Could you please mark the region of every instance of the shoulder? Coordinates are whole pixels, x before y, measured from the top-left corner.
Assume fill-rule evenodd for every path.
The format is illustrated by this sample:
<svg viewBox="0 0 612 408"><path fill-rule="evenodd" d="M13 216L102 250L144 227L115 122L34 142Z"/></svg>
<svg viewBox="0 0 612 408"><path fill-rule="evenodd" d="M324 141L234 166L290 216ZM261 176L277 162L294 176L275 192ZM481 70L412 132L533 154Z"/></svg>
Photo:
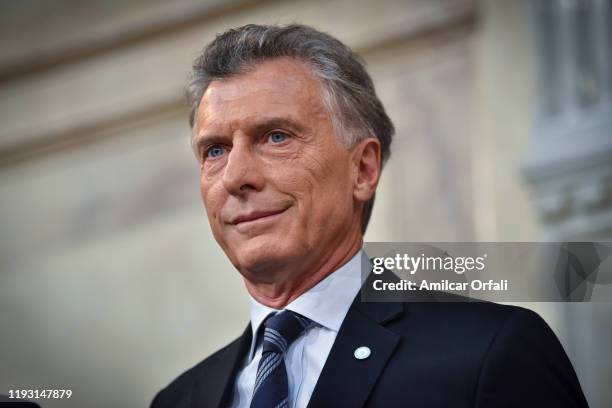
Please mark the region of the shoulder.
<svg viewBox="0 0 612 408"><path fill-rule="evenodd" d="M207 376L214 375L214 368L223 363L230 363L229 361L225 361L228 351L238 346L242 338L238 338L181 374L168 385L157 393L151 404L151 408L164 407L184 407L191 406L191 391L194 387L196 380Z"/></svg>
<svg viewBox="0 0 612 408"><path fill-rule="evenodd" d="M475 353L482 354L491 352L495 345L517 349L523 346L533 348L539 344L539 348L553 346L557 349L563 350L557 338L546 322L536 312L522 307L485 302L447 302L445 303L424 303L404 304L406 317L403 329L412 336L429 336L434 334L432 341L438 343L442 347L450 347L449 342L460 347L467 353Z"/></svg>
<svg viewBox="0 0 612 408"><path fill-rule="evenodd" d="M544 320L536 313L530 310L521 308L514 308L498 327L482 361L477 390L478 403L483 406L528 406L589 407L571 362L558 338Z"/></svg>
<svg viewBox="0 0 612 408"><path fill-rule="evenodd" d="M448 330L453 330L465 337L483 336L489 341L503 341L505 337L518 334L522 336L533 337L541 341L548 341L552 339L556 341L556 337L548 325L540 315L534 311L523 307L485 302L462 302L457 304L449 303L439 303L440 307L430 306L428 316L434 320L444 320Z"/></svg>
<svg viewBox="0 0 612 408"><path fill-rule="evenodd" d="M433 303L404 303L404 316L388 328L402 336L405 363L417 361L430 378L435 378L450 387L461 383L468 389L475 390L476 406L547 406L551 405L583 407L587 405L572 365L557 337L545 321L534 311L521 307L484 302L459 302ZM441 359L445 362L439 364L442 369L430 363Z"/></svg>
<svg viewBox="0 0 612 408"><path fill-rule="evenodd" d="M558 345L558 340L545 322L537 313L521 307L484 302L423 302L419 303L404 303L403 317L388 323L387 328L402 337L402 349L411 356L414 350L420 350L418 358L432 359L436 356L446 356L446 367L464 373L467 368L476 376L492 351L525 348L522 345L528 338L540 348L553 344Z"/></svg>
<svg viewBox="0 0 612 408"><path fill-rule="evenodd" d="M547 327L545 322L536 312L522 307L498 304L489 302L461 301L457 302L424 302L404 303L405 323L417 323L417 327L426 330L432 327L437 327L445 332L455 332L465 336L471 334L496 333L507 325L525 322L530 324L543 325ZM410 324L411 329L415 328L415 324Z"/></svg>

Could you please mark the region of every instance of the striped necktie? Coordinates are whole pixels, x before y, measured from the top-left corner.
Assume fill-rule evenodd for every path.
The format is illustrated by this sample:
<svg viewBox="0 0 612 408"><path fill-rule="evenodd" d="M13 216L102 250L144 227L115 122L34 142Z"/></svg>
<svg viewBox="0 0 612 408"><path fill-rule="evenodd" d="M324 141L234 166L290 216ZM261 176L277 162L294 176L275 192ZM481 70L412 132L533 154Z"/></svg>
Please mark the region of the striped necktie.
<svg viewBox="0 0 612 408"><path fill-rule="evenodd" d="M295 340L308 328L313 324L311 320L287 309L267 319L264 325L264 333L261 358L258 367L250 408L285 408L289 406L288 393L288 380L284 357L289 346Z"/></svg>

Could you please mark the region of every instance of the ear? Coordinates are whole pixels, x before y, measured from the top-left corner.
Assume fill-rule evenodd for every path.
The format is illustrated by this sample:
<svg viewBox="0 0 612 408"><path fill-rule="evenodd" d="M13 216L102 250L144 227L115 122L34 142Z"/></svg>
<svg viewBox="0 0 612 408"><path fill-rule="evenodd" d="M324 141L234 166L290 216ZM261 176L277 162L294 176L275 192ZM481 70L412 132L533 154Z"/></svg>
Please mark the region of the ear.
<svg viewBox="0 0 612 408"><path fill-rule="evenodd" d="M364 203L370 199L374 194L380 177L381 169L381 153L380 142L375 138L368 138L363 140L353 147L353 162L355 174L354 175L354 185L353 194L356 201Z"/></svg>

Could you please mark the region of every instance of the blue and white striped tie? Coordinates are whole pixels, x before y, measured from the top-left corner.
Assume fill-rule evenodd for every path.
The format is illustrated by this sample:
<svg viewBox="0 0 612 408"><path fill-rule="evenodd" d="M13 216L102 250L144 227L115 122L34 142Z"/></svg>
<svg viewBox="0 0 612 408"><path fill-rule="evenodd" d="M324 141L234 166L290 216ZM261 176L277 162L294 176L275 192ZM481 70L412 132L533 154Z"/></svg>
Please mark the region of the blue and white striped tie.
<svg viewBox="0 0 612 408"><path fill-rule="evenodd" d="M291 343L313 324L311 320L287 309L265 320L264 326L264 334L261 359L259 363L254 387L253 396L250 408L285 408L289 406L288 393L288 380L284 357L287 350Z"/></svg>

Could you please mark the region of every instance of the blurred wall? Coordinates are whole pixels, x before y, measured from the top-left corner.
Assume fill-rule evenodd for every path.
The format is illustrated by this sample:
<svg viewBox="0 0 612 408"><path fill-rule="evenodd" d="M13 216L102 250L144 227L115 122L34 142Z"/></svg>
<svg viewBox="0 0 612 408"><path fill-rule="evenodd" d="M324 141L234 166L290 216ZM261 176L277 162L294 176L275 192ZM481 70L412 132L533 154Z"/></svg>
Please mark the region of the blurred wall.
<svg viewBox="0 0 612 408"><path fill-rule="evenodd" d="M12 388L69 388L75 392L70 402L44 401L43 406L136 407L148 405L155 392L177 375L238 335L248 322L247 304L242 282L212 238L199 197L197 164L189 148L189 132L182 90L193 59L214 34L241 24L302 22L331 33L364 55L380 96L397 128L392 157L383 174L367 241L537 241L542 231L520 171L531 136L535 81L526 2L450 0L372 1L248 1L73 1L4 1L0 15L0 368L0 394ZM533 304L560 336L579 371L589 371L593 357L577 354L569 335L568 315L563 305ZM584 385L590 398L605 401L600 387Z"/></svg>

